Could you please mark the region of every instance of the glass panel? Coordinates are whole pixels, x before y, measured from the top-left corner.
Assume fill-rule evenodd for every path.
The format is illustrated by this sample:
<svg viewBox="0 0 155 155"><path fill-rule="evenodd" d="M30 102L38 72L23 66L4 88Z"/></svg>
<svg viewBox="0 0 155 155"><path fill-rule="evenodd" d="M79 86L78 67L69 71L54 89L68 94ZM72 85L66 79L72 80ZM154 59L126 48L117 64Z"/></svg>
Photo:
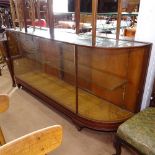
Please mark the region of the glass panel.
<svg viewBox="0 0 155 155"><path fill-rule="evenodd" d="M118 121L127 118L131 113L127 110L125 100L125 96L128 83L128 76L129 56L129 52L125 49L119 49L112 50L106 49L102 49L83 47L78 47L78 77L79 97L78 95L79 103L79 107L78 111L81 116L91 120L100 121Z"/></svg>
<svg viewBox="0 0 155 155"><path fill-rule="evenodd" d="M118 4L117 0L111 1L99 0L98 5L98 13L96 26L97 28L97 36L99 36L111 38L116 38L117 21L117 12Z"/></svg>
<svg viewBox="0 0 155 155"><path fill-rule="evenodd" d="M54 10L55 22L54 26L57 30L58 28L60 32L60 30L62 31L71 32L75 32L75 15L74 11L70 12L68 10L68 0L53 0L53 8ZM74 9L73 7L72 9Z"/></svg>
<svg viewBox="0 0 155 155"><path fill-rule="evenodd" d="M92 27L92 1L88 0L81 0L80 3L80 33L82 33L86 35L87 35L87 38L89 35L91 39L92 31L91 33Z"/></svg>
<svg viewBox="0 0 155 155"><path fill-rule="evenodd" d="M15 72L16 77L23 81L27 83L34 88L38 90L46 95L73 112L75 112L75 76L74 53L74 46L69 44L57 43L57 42L28 35L22 34L20 34L20 45L22 53L20 58L14 60L14 64Z"/></svg>
<svg viewBox="0 0 155 155"><path fill-rule="evenodd" d="M41 27L39 28L43 27L41 28L45 27L49 27L48 11L48 7L47 0L42 1L40 0L36 0L35 7L36 5L35 11L36 9L36 15L35 24L34 22L35 26Z"/></svg>
<svg viewBox="0 0 155 155"><path fill-rule="evenodd" d="M34 30L37 29L43 29L47 31L48 30L47 27L49 27L48 11L48 7L47 0L39 0L33 1L29 0L25 0L25 3L24 12L26 19L26 23L27 27L32 28L32 31L36 31ZM22 20L24 21L24 16L23 14ZM29 30L31 31L29 28L28 33L29 31ZM18 11L18 9L15 10ZM25 27L25 25L22 26Z"/></svg>
<svg viewBox="0 0 155 155"><path fill-rule="evenodd" d="M3 2L0 1L0 33L3 33L5 30L5 28L11 28L12 27L11 14L10 7L9 6L9 2L5 4L7 5L4 7L3 4L5 2L1 1Z"/></svg>
<svg viewBox="0 0 155 155"><path fill-rule="evenodd" d="M17 45L20 52L20 54L14 61L14 69L15 75L20 76L26 73L38 71L38 73L41 68L41 64L36 60L40 60L41 62L41 57L40 53L38 49L39 47L38 42L38 38L32 37L34 36L26 35L21 33L17 35L19 36L18 41L19 41L18 45Z"/></svg>
<svg viewBox="0 0 155 155"><path fill-rule="evenodd" d="M140 0L123 0L122 3L122 16L121 20L122 26L122 30L120 34L120 38L127 39L134 39L134 38L136 31L137 20L139 9Z"/></svg>
<svg viewBox="0 0 155 155"><path fill-rule="evenodd" d="M18 49L18 42L19 38L18 37L18 33L12 33L8 31L6 33L8 37L9 35L8 40L9 48L12 49L8 52L10 52L10 56L13 58L13 57L17 57L20 56L20 51Z"/></svg>
<svg viewBox="0 0 155 155"><path fill-rule="evenodd" d="M107 1L99 0L98 2L98 6L97 17L96 26L97 36L107 37L114 38L116 37L117 18L117 0L113 1ZM92 1L88 0L81 0L80 11L81 9L80 18L80 32L85 35L84 36L88 38L89 36L91 39L92 31ZM68 1L71 2L71 1L72 0Z"/></svg>

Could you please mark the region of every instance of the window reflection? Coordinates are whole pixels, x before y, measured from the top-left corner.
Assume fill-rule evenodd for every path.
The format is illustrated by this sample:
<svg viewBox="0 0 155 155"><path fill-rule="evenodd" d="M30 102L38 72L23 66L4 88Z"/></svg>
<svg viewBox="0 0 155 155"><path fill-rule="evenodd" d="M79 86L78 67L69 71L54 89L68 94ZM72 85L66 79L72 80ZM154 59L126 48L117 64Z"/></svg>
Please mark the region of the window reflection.
<svg viewBox="0 0 155 155"><path fill-rule="evenodd" d="M76 20L75 6L77 1L73 0L53 0L53 5L52 5L52 0L48 3L50 1L44 0L34 0L36 1L25 0L25 7L23 8L22 0L18 1L10 0L11 8L13 8L12 15L13 15L14 25L18 26L22 30L25 24L23 19L26 17L26 21L27 27L32 27L34 31L37 28L41 28L50 27L49 21L52 19L52 29L54 24L54 28L68 32L68 31L73 33L77 32L75 28L80 27L78 32L82 34L92 36L92 0L80 0L80 9L78 13L80 17L79 22L79 26L77 26L78 22L76 24L77 18ZM117 29L118 25L117 21L118 15L118 7L120 6L122 11L120 21L120 38L123 39L133 39L135 35L136 29L139 6L140 0L122 0L122 4L118 4L118 0L98 0L98 5L96 23L96 32L97 36L103 37L116 38ZM48 9L51 6L53 6L54 17L52 15L49 17ZM50 9L52 10L52 7Z"/></svg>

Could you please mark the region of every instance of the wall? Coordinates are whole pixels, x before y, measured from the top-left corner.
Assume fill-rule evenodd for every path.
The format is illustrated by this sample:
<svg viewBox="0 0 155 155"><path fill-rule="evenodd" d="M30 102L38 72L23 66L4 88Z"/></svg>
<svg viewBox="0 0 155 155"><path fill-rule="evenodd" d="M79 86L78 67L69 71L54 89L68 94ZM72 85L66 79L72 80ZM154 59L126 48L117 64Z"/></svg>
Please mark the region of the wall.
<svg viewBox="0 0 155 155"><path fill-rule="evenodd" d="M60 13L64 12L68 12L68 0L53 0L53 8L54 12Z"/></svg>
<svg viewBox="0 0 155 155"><path fill-rule="evenodd" d="M152 49L150 62L145 87L141 109L143 109L150 105L149 104L151 94L154 80L155 76L155 16L154 18L155 12L155 1L153 0L141 0L140 3L139 15L138 17L137 30L135 40L151 42L153 43L153 47Z"/></svg>

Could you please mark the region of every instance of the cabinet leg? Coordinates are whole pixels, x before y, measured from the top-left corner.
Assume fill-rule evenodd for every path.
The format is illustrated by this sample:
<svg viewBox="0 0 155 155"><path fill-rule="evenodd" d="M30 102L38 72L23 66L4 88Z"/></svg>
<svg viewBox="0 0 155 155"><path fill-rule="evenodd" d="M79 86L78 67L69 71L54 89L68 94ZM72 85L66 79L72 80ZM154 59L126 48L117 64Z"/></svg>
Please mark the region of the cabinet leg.
<svg viewBox="0 0 155 155"><path fill-rule="evenodd" d="M12 87L16 87L16 84L14 80L12 83Z"/></svg>
<svg viewBox="0 0 155 155"><path fill-rule="evenodd" d="M77 129L79 131L83 131L81 130L85 127L84 126L80 124L77 120L72 120L72 121Z"/></svg>
<svg viewBox="0 0 155 155"><path fill-rule="evenodd" d="M21 84L17 84L17 86L20 90L22 86L21 85Z"/></svg>
<svg viewBox="0 0 155 155"><path fill-rule="evenodd" d="M85 127L77 125L76 126L76 127L78 131L83 131L81 130Z"/></svg>

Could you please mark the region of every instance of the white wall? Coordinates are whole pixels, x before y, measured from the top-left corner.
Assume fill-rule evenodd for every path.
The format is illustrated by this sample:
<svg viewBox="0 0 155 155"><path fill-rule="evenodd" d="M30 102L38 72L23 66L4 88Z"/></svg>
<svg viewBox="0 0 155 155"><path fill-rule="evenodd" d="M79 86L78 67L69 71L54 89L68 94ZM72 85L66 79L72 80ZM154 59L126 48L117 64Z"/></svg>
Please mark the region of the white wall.
<svg viewBox="0 0 155 155"><path fill-rule="evenodd" d="M53 8L54 12L60 13L64 12L68 12L68 0L53 0Z"/></svg>
<svg viewBox="0 0 155 155"><path fill-rule="evenodd" d="M151 94L154 80L155 76L155 0L141 0L140 3L139 15L138 17L137 30L135 40L151 42L153 43L153 47L152 49L151 56L148 73L144 91L142 104L141 109L143 109L150 105L149 104Z"/></svg>

